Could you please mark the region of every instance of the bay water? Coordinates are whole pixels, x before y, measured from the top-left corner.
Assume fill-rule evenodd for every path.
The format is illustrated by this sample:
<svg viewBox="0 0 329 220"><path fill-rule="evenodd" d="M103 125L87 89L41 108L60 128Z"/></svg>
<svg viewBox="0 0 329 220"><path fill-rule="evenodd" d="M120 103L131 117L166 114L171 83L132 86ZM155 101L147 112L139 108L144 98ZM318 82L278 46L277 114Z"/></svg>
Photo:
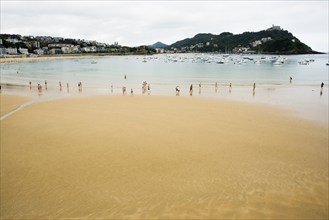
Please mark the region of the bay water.
<svg viewBox="0 0 329 220"><path fill-rule="evenodd" d="M253 102L275 105L289 109L307 118L328 123L328 81L329 75L328 54L312 55L289 55L284 56L264 55L233 55L211 54L160 54L149 56L103 56L91 58L62 59L27 62L0 63L2 92L10 94L22 94L30 96L37 96L36 85L41 83L42 87L47 79L48 90L43 92L43 98L50 98L69 97L84 94L117 95L122 94L122 86L126 87L128 95L132 90L134 95L142 95L142 84L145 80L150 86L150 95L176 96L175 87L180 86L180 96L190 96L189 88L193 85L193 97L214 98ZM83 92L79 94L77 84L82 82ZM28 82L32 83L33 89L29 91ZM59 89L59 81L64 86L61 92ZM323 81L325 86L322 91L320 86ZM69 83L69 92L65 89ZM255 92L253 88L254 82L256 86ZM218 88L214 88L217 82ZM5 86L7 85L19 85L17 86ZM228 84L232 85L231 90Z"/></svg>

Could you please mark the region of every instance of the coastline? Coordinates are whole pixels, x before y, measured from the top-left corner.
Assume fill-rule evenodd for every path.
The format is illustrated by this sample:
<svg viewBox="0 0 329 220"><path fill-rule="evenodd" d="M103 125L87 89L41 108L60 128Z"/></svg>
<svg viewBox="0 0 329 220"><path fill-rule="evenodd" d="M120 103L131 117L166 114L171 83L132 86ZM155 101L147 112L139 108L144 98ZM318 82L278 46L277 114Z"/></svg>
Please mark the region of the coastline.
<svg viewBox="0 0 329 220"><path fill-rule="evenodd" d="M115 56L126 56L143 55L147 56L158 55L169 55L173 53L154 54L134 53L120 54L122 53L88 53L84 54L80 53L78 54L72 54L50 55L44 55L40 56L36 55L32 57L28 57L23 55L19 56L19 55L7 57L0 57L0 63L24 62L31 62L47 60L67 59L94 58L108 57ZM329 53L312 51L312 53L272 53L250 54L243 54L246 55L274 55L278 56L283 55L312 55L323 54L327 54ZM179 54L222 54L220 53L207 52L203 53L199 52L199 53L194 52L192 53L175 53L176 55Z"/></svg>
<svg viewBox="0 0 329 220"><path fill-rule="evenodd" d="M192 99L205 99L212 100L216 102L227 101L247 103L258 105L264 105L293 112L293 116L303 120L307 120L327 126L329 126L328 103L329 88L327 84L321 92L317 86L311 85L267 85L258 85L254 95L250 89L251 85L234 85L233 92L229 92L229 86L218 84L220 88L219 92L214 92L213 85L207 85L203 84L202 95L196 90L191 98L188 89L188 85L182 88L180 96L184 97L188 97ZM49 86L47 90L43 89L42 95L39 97L36 84L32 84L31 90L27 84L26 85L21 84L1 83L2 94L6 95L23 96L36 101L44 101L58 99L63 99L79 97L84 97L111 96L122 96L122 85L114 85L113 91L108 87L100 87L84 83L84 87L82 92L78 92L78 88L70 86L69 92L66 87L61 91L55 86ZM171 97L175 96L174 89L174 85L168 86L157 87L153 83L152 88L151 96ZM143 96L141 88L133 87L135 96ZM128 94L131 87L128 87Z"/></svg>
<svg viewBox="0 0 329 220"><path fill-rule="evenodd" d="M30 57L4 57L6 58L1 57L0 59L0 63L4 63L21 62L33 62L47 60L69 59L76 59L87 58L85 59L92 58L98 58L105 57L116 56L116 54L69 54L67 55L49 55Z"/></svg>
<svg viewBox="0 0 329 220"><path fill-rule="evenodd" d="M295 118L291 112L262 105L230 101L217 101L185 97L121 96L94 96L45 101L26 107L0 122L1 128L2 175L1 188L2 201L1 202L2 218L84 218L88 219L101 218L168 218L202 219L217 218L328 218L328 127Z"/></svg>

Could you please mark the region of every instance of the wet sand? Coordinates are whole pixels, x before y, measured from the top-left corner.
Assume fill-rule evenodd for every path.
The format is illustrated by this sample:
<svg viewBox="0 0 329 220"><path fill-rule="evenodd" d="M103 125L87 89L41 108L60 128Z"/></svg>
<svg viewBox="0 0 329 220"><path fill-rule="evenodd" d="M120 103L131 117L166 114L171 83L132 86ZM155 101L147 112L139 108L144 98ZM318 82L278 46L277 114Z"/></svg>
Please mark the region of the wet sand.
<svg viewBox="0 0 329 220"><path fill-rule="evenodd" d="M252 219L289 219L305 219L328 218L328 126L318 125L295 117L289 112L264 106L235 102L194 99L190 97L110 96L99 96L42 102L27 107L1 121L1 219L85 218L90 219L120 219L124 218L141 219L225 219L229 218Z"/></svg>
<svg viewBox="0 0 329 220"><path fill-rule="evenodd" d="M32 99L26 97L20 96L6 95L2 95L1 93L0 98L0 116L2 116L14 110L20 106L21 105L25 103L26 103Z"/></svg>

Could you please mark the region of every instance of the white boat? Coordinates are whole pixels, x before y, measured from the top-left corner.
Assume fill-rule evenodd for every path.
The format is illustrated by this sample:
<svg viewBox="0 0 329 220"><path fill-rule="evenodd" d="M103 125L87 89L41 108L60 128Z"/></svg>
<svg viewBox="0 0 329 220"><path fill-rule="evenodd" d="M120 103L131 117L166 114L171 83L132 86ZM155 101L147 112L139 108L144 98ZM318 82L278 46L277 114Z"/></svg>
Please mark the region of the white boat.
<svg viewBox="0 0 329 220"><path fill-rule="evenodd" d="M281 57L279 56L273 64L274 65L281 65L285 63L286 58Z"/></svg>
<svg viewBox="0 0 329 220"><path fill-rule="evenodd" d="M300 65L309 65L309 61L307 60L302 60L298 62Z"/></svg>
<svg viewBox="0 0 329 220"><path fill-rule="evenodd" d="M276 61L272 64L275 65L281 65L285 62L283 62L279 60Z"/></svg>

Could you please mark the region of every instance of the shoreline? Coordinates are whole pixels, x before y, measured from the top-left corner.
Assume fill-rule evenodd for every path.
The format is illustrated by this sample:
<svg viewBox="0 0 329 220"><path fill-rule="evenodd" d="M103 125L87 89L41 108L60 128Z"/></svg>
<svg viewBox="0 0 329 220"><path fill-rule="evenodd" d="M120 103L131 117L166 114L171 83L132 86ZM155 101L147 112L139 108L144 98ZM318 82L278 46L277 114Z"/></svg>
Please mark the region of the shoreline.
<svg viewBox="0 0 329 220"><path fill-rule="evenodd" d="M119 56L121 55L111 54L69 54L67 55L56 55L48 56L48 55L32 57L12 57L0 58L0 63L4 63L23 62L33 62L46 60L50 60L69 59L78 59L83 58L87 59L94 58L108 57L115 56Z"/></svg>
<svg viewBox="0 0 329 220"><path fill-rule="evenodd" d="M101 218L120 219L124 218L145 219L163 218L170 219L182 218L187 219L250 218L328 218L328 127L295 118L292 112L267 106L233 101L215 101L190 97L124 96L96 96L44 101L27 107L1 121L2 185L1 218L83 218L90 219Z"/></svg>
<svg viewBox="0 0 329 220"><path fill-rule="evenodd" d="M185 101L187 100L191 102L204 102L215 103L220 104L220 103L236 105L244 105L256 108L263 108L272 110L277 112L281 112L281 116L285 115L290 118L294 118L294 120L300 120L311 124L323 126L329 129L328 125L329 122L320 124L313 120L310 120L297 114L294 110L289 109L282 106L277 106L270 104L266 103L254 102L249 102L244 100L232 99L225 97L220 98L220 99L212 97L203 97L197 96L191 97L187 95L182 95L178 96L172 95L164 95L130 94L123 95L119 93L113 94L104 94L88 93L78 94L63 96L49 95L51 96L37 96L37 93L33 96L25 94L20 94L0 93L0 101L1 107L6 106L5 110L1 112L0 116L2 117L7 114L15 111L22 106L23 108L27 107L32 104L38 104L65 101L70 101L99 99L132 99L130 100L138 99L175 99ZM27 88L29 86L24 86Z"/></svg>
<svg viewBox="0 0 329 220"><path fill-rule="evenodd" d="M257 105L264 105L294 112L294 116L304 120L312 121L318 123L328 126L329 122L328 109L328 86L325 86L322 94L315 86L307 85L258 85L255 94L252 94L251 86L244 85L240 86L233 85L233 93L229 92L229 87L225 85L220 85L220 91L217 93L213 91L213 86L209 85L203 85L202 94L198 94L197 88L192 97L188 92L188 87L182 89L180 96L184 97L188 97L192 99L201 99L217 101L228 101L244 103L249 103ZM112 93L110 88L95 87L85 84L82 92L78 92L77 88L70 87L69 92L65 86L62 91L51 87L47 90L43 90L42 96L39 96L36 85L32 85L31 90L28 85L1 83L2 90L2 94L23 96L35 100L41 101L59 99L105 96L122 96L122 87L115 85ZM150 96L171 97L175 96L174 90L170 90L169 86L159 87L157 92L156 85L153 84L153 89ZM149 96L142 93L140 88L134 88L134 96ZM128 91L126 96L130 96L130 87L127 87ZM304 96L304 99L299 98Z"/></svg>

